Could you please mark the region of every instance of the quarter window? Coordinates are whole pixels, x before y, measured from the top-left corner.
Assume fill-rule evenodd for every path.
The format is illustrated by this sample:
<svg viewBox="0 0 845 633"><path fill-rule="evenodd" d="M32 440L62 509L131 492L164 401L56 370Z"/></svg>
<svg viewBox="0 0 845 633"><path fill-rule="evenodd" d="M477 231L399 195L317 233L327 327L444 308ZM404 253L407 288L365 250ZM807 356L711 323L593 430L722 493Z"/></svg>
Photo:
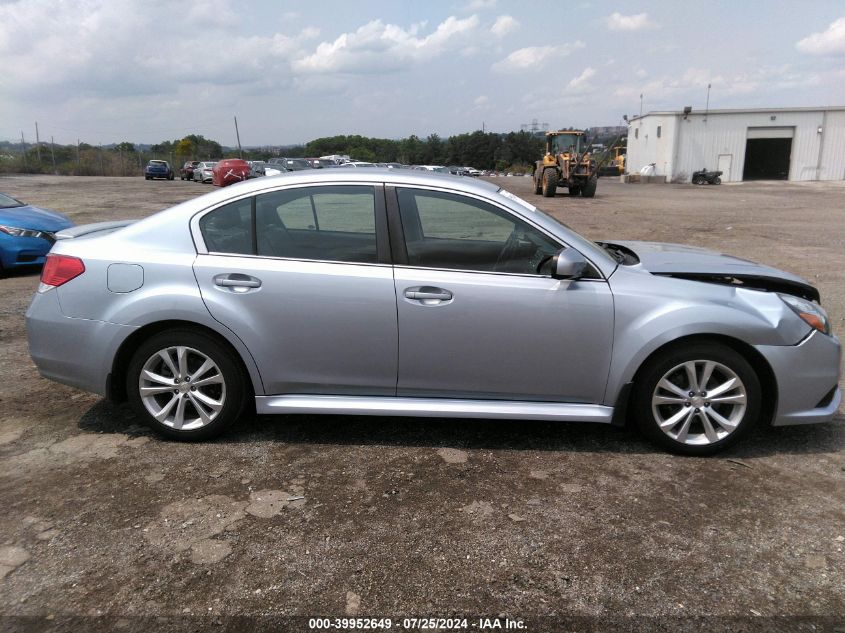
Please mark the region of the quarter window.
<svg viewBox="0 0 845 633"><path fill-rule="evenodd" d="M489 272L501 272L525 274L541 274L540 266L561 247L544 234L511 214L494 206L465 196L424 190L399 188L397 192L409 263L413 266Z"/></svg>
<svg viewBox="0 0 845 633"><path fill-rule="evenodd" d="M251 215L252 198L247 198L221 206L207 214L200 221L200 227L208 252L240 254L253 254L253 236Z"/></svg>
<svg viewBox="0 0 845 633"><path fill-rule="evenodd" d="M378 262L375 214L375 191L373 187L337 185L288 189L256 196L256 209L257 254L265 256L361 263L374 263Z"/></svg>

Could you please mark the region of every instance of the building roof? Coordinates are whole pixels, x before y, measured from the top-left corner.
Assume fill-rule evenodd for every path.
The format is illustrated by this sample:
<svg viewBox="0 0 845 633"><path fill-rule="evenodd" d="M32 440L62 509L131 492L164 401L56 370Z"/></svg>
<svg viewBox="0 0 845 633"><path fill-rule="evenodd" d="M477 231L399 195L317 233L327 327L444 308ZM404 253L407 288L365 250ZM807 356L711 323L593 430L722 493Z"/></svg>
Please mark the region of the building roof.
<svg viewBox="0 0 845 633"><path fill-rule="evenodd" d="M735 114L758 113L808 112L833 111L845 111L845 106L819 106L817 107L789 107L767 108L725 109L693 109L688 115L702 115ZM642 115L635 115L629 118L629 122L642 118L655 115L684 115L683 110L669 110L665 111L650 111Z"/></svg>

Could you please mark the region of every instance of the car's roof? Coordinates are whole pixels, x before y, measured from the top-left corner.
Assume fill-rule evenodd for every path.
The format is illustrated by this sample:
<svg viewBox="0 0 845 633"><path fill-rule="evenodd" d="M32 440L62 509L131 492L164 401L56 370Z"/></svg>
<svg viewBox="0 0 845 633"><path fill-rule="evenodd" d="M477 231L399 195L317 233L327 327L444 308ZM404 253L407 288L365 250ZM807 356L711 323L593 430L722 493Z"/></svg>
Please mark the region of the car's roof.
<svg viewBox="0 0 845 633"><path fill-rule="evenodd" d="M373 167L362 167L348 170L308 170L283 173L243 182L227 188L229 195L221 195L221 199L229 198L236 191L240 194L250 192L261 192L262 190L287 185L331 182L370 183L384 183L418 185L446 188L488 195L497 191L500 187L486 181L434 172L392 169ZM207 195L214 195L220 191Z"/></svg>

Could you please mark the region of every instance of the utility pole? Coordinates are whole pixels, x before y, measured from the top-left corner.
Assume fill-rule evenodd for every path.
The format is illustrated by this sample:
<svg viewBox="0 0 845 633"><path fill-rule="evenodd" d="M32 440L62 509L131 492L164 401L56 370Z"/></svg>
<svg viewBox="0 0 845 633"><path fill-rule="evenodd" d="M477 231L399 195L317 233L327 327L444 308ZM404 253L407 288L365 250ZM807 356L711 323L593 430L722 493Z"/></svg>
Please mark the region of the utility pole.
<svg viewBox="0 0 845 633"><path fill-rule="evenodd" d="M705 122L707 121L707 117L709 110L709 105L710 95L711 85L709 82L707 88L707 93L706 104L704 120Z"/></svg>
<svg viewBox="0 0 845 633"><path fill-rule="evenodd" d="M482 133L485 133L486 131L485 123L486 122L482 121Z"/></svg>
<svg viewBox="0 0 845 633"><path fill-rule="evenodd" d="M56 165L54 149L54 140L52 135L51 138L51 154L54 173L56 175L58 175Z"/></svg>
<svg viewBox="0 0 845 633"><path fill-rule="evenodd" d="M643 113L643 95L641 92L640 97L640 109L639 116L642 117Z"/></svg>
<svg viewBox="0 0 845 633"><path fill-rule="evenodd" d="M81 140L77 139L77 166L81 165L80 164L80 141Z"/></svg>
<svg viewBox="0 0 845 633"><path fill-rule="evenodd" d="M23 157L24 167L25 169L27 166L26 147L23 130L22 132L21 130L21 137Z"/></svg>
<svg viewBox="0 0 845 633"><path fill-rule="evenodd" d="M239 156L241 159L243 158L241 144L240 140L238 127L237 118L238 117L234 116L234 123L235 127L236 135L239 151Z"/></svg>
<svg viewBox="0 0 845 633"><path fill-rule="evenodd" d="M40 165L41 161L40 148L40 140L37 120L35 123L36 141L36 149L37 157L39 165Z"/></svg>

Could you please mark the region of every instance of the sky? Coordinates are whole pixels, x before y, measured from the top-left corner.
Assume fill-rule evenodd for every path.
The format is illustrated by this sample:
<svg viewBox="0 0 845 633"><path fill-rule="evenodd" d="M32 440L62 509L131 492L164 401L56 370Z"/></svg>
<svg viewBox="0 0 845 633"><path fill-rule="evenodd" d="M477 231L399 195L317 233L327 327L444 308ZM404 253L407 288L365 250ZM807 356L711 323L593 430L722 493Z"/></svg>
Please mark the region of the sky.
<svg viewBox="0 0 845 633"><path fill-rule="evenodd" d="M243 146L286 145L341 133L391 138L477 131L512 131L534 120L554 128L622 124L622 117L643 111L704 107L711 83L710 108L845 105L845 4L842 0L661 2L457 0L297 0L206 0L183 2L161 0L0 0L0 140L34 140L37 120L41 140L152 143L198 133L231 147L236 144L233 116L237 116Z"/></svg>

